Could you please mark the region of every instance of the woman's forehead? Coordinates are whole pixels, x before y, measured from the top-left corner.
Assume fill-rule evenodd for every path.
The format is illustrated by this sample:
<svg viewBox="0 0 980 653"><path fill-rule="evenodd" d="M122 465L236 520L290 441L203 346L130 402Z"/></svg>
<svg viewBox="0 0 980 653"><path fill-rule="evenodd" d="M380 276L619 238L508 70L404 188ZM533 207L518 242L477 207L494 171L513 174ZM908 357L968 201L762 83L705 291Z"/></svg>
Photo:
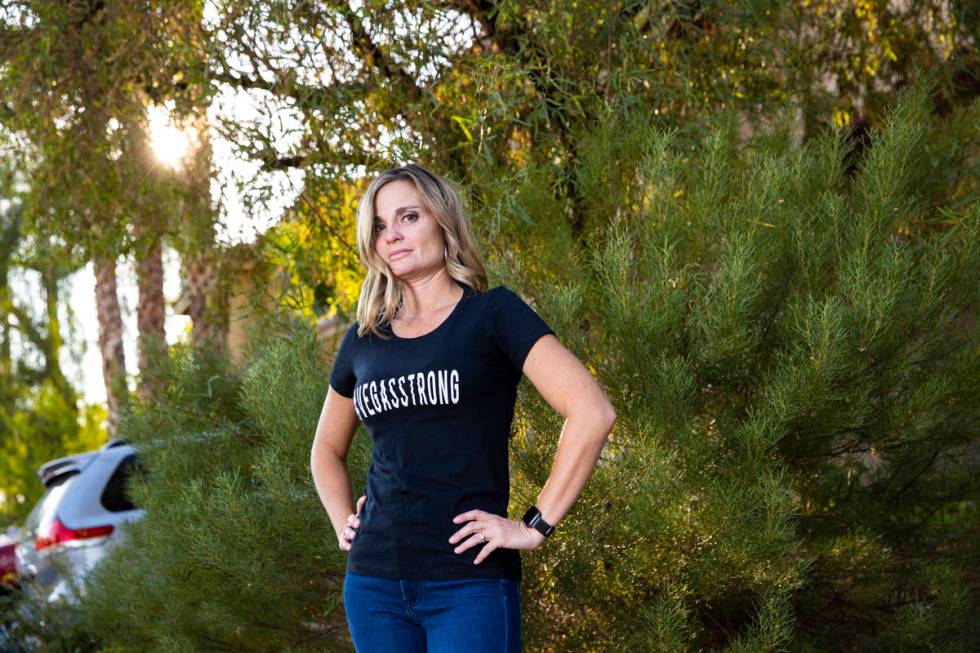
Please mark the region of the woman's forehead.
<svg viewBox="0 0 980 653"><path fill-rule="evenodd" d="M375 200L376 213L383 215L391 213L397 208L408 204L421 205L420 196L413 183L406 180L397 180L388 183L378 190Z"/></svg>

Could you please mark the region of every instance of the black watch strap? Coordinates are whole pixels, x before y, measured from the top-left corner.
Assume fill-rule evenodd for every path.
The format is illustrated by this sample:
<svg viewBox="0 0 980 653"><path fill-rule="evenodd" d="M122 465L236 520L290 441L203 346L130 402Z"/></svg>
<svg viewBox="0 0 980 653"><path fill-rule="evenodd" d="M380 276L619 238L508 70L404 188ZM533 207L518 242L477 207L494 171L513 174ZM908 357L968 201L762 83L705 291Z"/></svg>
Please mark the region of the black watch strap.
<svg viewBox="0 0 980 653"><path fill-rule="evenodd" d="M525 513L522 519L523 523L530 527L540 532L546 537L550 536L554 530L555 526L549 524L543 520L539 509L533 504Z"/></svg>

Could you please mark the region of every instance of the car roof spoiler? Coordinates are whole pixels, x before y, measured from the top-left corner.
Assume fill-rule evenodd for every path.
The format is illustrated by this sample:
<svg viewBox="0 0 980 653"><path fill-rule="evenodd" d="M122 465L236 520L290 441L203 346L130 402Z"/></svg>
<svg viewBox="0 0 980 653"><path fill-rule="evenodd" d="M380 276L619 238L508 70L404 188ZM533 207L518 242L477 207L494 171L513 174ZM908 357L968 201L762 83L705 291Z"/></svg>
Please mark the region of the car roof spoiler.
<svg viewBox="0 0 980 653"><path fill-rule="evenodd" d="M129 441L123 438L113 438L96 450L66 456L52 460L42 465L37 471L44 487L48 487L64 475L81 472L99 452L118 447L127 446L134 446ZM214 430L165 437L140 445L140 448L150 449L174 442L200 442L224 435L222 431Z"/></svg>
<svg viewBox="0 0 980 653"><path fill-rule="evenodd" d="M38 475L42 483L45 488L50 487L57 480L67 474L73 474L81 472L87 465L95 455L95 452L87 452L76 454L52 460L40 466L38 470Z"/></svg>

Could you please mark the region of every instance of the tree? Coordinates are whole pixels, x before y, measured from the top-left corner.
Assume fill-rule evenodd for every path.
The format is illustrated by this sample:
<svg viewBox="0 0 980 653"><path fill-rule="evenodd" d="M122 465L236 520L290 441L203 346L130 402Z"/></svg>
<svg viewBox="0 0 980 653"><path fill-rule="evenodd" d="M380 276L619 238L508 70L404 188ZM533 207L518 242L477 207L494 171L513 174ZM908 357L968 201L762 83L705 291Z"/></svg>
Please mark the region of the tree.
<svg viewBox="0 0 980 653"><path fill-rule="evenodd" d="M209 69L195 81L212 93L229 94L250 102L247 117L219 116L212 127L235 146L236 156L260 163L263 172L241 189L260 208L272 190L267 181L287 171L302 171L304 186L290 215L319 239L343 245L351 213L349 201L362 173L408 159L430 164L469 188L491 258L507 259L509 242L496 233L508 223L523 227L533 218L515 215L511 187L533 171L540 171L539 183L552 190L548 198L571 226L578 246L588 248L589 225L581 224L592 200L575 172L585 163L577 135L595 129L603 116L634 112L665 128L678 128L678 138L697 140L719 110L739 112L741 140L772 120L783 105L794 108L793 136L800 142L829 124L848 124L858 144L868 129L880 126L883 108L893 103L896 92L926 70L939 71L937 112L970 101L979 88L969 73L980 65L976 49L977 16L965 4L954 3L947 12L936 2L788 3L663 3L648 1L540 3L528 2L487 3L466 1L361 3L356 10L345 1L224 3L208 16L203 41ZM354 298L342 284L326 292L330 311L348 311ZM356 274L357 257L337 251L332 269L347 268L338 278Z"/></svg>
<svg viewBox="0 0 980 653"><path fill-rule="evenodd" d="M60 314L62 281L74 267L51 255L52 242L24 232L22 228L25 209L24 175L9 155L12 148L23 146L5 132L0 167L0 258L0 520L11 521L22 519L43 490L36 473L37 467L55 457L90 448L105 438L97 423L103 412L91 406L80 405L76 392L63 373L61 359L75 354L65 350L62 335L63 324ZM37 295L23 289L25 281L36 283ZM66 311L69 328L72 320L71 309ZM21 280L20 291L15 290L14 280Z"/></svg>
<svg viewBox="0 0 980 653"><path fill-rule="evenodd" d="M122 328L116 285L116 259L137 241L136 252L139 257L141 343L150 348L162 338L162 283L159 240L177 225L168 192L153 192L152 166L146 158L145 117L150 102L180 95L180 75L192 70L195 63L183 60L184 51L175 42L199 16L193 4L151 1L117 4L42 1L15 3L16 11L5 24L3 51L7 120L11 127L27 135L39 153L31 182L36 210L29 218L31 229L63 241L66 256L78 247L94 263L102 356L109 408L109 433L113 433L128 396ZM147 374L147 358L141 350L141 372ZM133 207L144 208L144 214L133 219Z"/></svg>

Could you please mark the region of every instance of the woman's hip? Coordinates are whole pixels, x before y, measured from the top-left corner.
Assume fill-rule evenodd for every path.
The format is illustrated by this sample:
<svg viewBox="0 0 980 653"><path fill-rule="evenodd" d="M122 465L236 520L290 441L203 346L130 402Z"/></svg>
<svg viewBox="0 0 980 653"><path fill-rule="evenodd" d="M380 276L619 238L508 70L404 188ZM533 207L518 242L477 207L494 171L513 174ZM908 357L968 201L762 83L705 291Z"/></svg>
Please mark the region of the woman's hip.
<svg viewBox="0 0 980 653"><path fill-rule="evenodd" d="M417 645L418 632L424 631L428 653L465 650L471 653L513 653L521 651L521 594L520 581L500 578L433 580L400 580L361 575L348 571L345 577L344 600L349 624L357 651L382 650L384 646L402 647L408 651ZM389 633L399 641L379 641ZM359 638L365 646L358 645Z"/></svg>

